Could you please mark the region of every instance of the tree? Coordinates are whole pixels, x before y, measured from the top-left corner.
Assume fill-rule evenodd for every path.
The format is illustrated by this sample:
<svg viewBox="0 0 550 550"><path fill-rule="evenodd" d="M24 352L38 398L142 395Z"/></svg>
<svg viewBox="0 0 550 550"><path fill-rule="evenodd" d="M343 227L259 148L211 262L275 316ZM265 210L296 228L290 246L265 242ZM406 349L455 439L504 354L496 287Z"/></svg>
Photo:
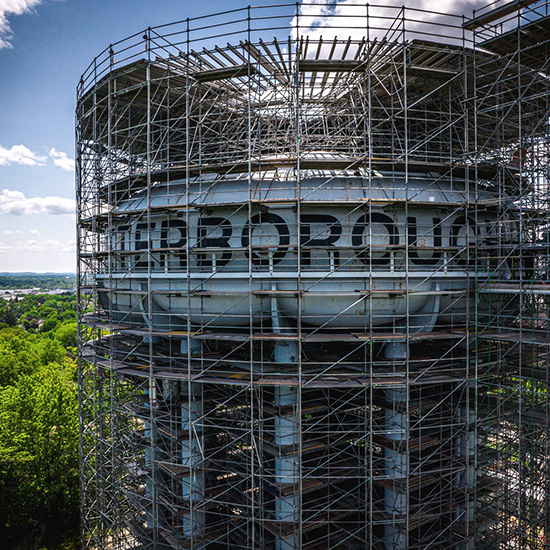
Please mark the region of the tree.
<svg viewBox="0 0 550 550"><path fill-rule="evenodd" d="M12 547L57 544L62 540L66 550L77 549L78 543L79 483L78 450L79 444L77 383L73 349L77 341L75 315L75 296L25 296L9 304L0 298L0 534L2 547ZM41 331L35 332L43 313L48 313ZM8 316L9 324L4 321L9 310L15 317L15 324Z"/></svg>
<svg viewBox="0 0 550 550"><path fill-rule="evenodd" d="M11 306L8 306L0 312L0 322L4 323L11 327L16 326L17 324L17 317Z"/></svg>
<svg viewBox="0 0 550 550"><path fill-rule="evenodd" d="M57 327L55 335L56 339L66 348L72 348L77 346L77 322L65 322Z"/></svg>
<svg viewBox="0 0 550 550"><path fill-rule="evenodd" d="M74 369L69 362L63 365L51 363L32 374L20 377L17 385L4 388L0 395L0 500L0 508L3 512L0 530L4 540L15 541L32 529L44 524L56 530L74 520L78 506L78 403L74 378Z"/></svg>

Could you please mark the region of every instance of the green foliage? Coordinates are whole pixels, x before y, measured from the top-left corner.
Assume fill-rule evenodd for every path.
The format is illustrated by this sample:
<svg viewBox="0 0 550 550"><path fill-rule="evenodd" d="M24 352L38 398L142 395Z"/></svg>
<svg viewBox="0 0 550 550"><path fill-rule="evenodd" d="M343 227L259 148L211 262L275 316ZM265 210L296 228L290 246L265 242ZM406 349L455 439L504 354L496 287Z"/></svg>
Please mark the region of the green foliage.
<svg viewBox="0 0 550 550"><path fill-rule="evenodd" d="M16 384L20 376L24 376L36 371L40 365L36 347L28 345L31 339L23 330L15 328L0 329L0 382L1 392L8 391L3 387Z"/></svg>
<svg viewBox="0 0 550 550"><path fill-rule="evenodd" d="M11 548L29 541L29 536L34 542L31 546L63 543L68 549L78 547L78 541L73 537L78 525L79 490L78 445L79 441L77 379L74 357L76 343L75 300L73 296L42 296L25 297L8 303L0 299L0 336L0 531L2 547ZM9 310L16 317L16 324L7 323L1 313Z"/></svg>
<svg viewBox="0 0 550 550"><path fill-rule="evenodd" d="M41 367L33 374L20 377L17 385L4 388L0 395L0 483L2 489L0 496L0 508L3 512L0 532L15 540L30 528L38 528L42 523L55 521L64 524L74 518L78 505L78 404L75 390L74 371L70 364L62 365L51 363Z"/></svg>
<svg viewBox="0 0 550 550"><path fill-rule="evenodd" d="M0 322L4 323L7 325L12 327L17 325L17 316L14 311L12 307L7 306L0 311Z"/></svg>
<svg viewBox="0 0 550 550"><path fill-rule="evenodd" d="M73 348L77 347L77 323L73 322L67 321L58 326L55 332L55 336L58 341L66 348Z"/></svg>
<svg viewBox="0 0 550 550"><path fill-rule="evenodd" d="M5 289L14 289L37 288L44 290L64 289L71 290L76 286L76 276L72 273L61 274L57 273L48 273L44 274L34 273L0 273L0 290Z"/></svg>
<svg viewBox="0 0 550 550"><path fill-rule="evenodd" d="M72 294L64 295L37 294L18 297L10 301L0 299L0 322L10 326L20 325L25 331L31 331L49 332L56 329L61 322L76 321L76 296Z"/></svg>

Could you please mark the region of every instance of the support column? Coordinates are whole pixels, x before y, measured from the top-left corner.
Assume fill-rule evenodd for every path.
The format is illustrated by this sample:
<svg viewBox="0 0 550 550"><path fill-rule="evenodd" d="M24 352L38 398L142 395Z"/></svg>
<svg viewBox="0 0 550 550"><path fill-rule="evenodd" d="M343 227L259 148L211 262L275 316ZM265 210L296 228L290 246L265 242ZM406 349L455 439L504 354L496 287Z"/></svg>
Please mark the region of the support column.
<svg viewBox="0 0 550 550"><path fill-rule="evenodd" d="M457 512L462 518L465 533L469 533L468 539L461 543L459 550L474 550L473 528L475 508L474 499L474 492L476 481L476 474L474 461L474 457L476 450L476 437L472 427L475 425L475 411L464 407L457 408L456 420L459 425L464 424L464 428L456 439L456 450L457 458L464 461L465 469L457 474L455 480L457 487L464 491L467 502L464 508L459 509Z"/></svg>
<svg viewBox="0 0 550 550"><path fill-rule="evenodd" d="M144 421L144 437L148 442L145 447L144 452L144 467L146 472L145 489L146 502L151 503L147 506L146 519L146 524L148 528L156 528L152 507L155 506L154 497L155 499L153 483L152 472L154 466L156 443L156 434L154 429L149 421ZM157 395L155 382L150 380L148 385L144 392L146 399L144 406L147 409L157 409Z"/></svg>
<svg viewBox="0 0 550 550"><path fill-rule="evenodd" d="M300 437L299 428L299 418L296 412L298 398L298 388L294 387L284 386L274 388L275 396L273 405L281 411L274 419L274 444L280 449L275 459L275 482L281 486L293 486L289 495L284 495L282 488L275 500L275 518L281 529L281 534L285 531L285 523L292 532L287 537L282 534L276 540L276 550L293 550L299 548L300 536L297 527L300 517L300 497L298 488L300 471L299 441ZM293 452L288 452L291 447Z"/></svg>
<svg viewBox="0 0 550 550"><path fill-rule="evenodd" d="M405 480L408 474L407 440L409 429L408 411L406 410L407 388L386 390L385 397L386 404L385 413L385 427L388 440L394 443L394 447L385 449L385 474L392 480ZM401 487L397 489L397 484L385 488L384 504L387 516L396 520L400 520L399 523L387 524L385 528L385 550L407 550L407 537L406 530L401 528L406 526L402 519L406 517L408 505L408 497L404 482ZM404 342L392 342L385 345L385 359L407 360L408 356L408 345Z"/></svg>
<svg viewBox="0 0 550 550"><path fill-rule="evenodd" d="M294 550L300 548L300 533L298 527L300 519L300 496L298 488L300 472L300 462L301 458L299 454L300 432L300 419L298 413L298 395L299 389L295 386L274 387L274 406L278 411L274 418L274 443L279 452L275 458L275 482L280 485L292 485L292 491L286 496L281 489L275 500L275 518L280 527L281 534L276 540L275 550ZM280 363L297 363L299 355L298 343L294 341L276 342L274 349L274 361ZM280 330L280 318L276 312L274 316L274 325ZM287 523L290 532L287 536L283 535Z"/></svg>
<svg viewBox="0 0 550 550"><path fill-rule="evenodd" d="M276 539L275 550L294 550L300 548L300 532L298 528L300 517L300 494L297 486L299 482L301 457L299 453L300 433L300 420L298 412L298 393L300 389L295 386L276 386L274 390L274 405L277 410L274 419L274 445L279 449L275 459L274 475L276 484L282 485L292 485L292 491L288 495L283 495L282 487L275 499L275 519L280 529L280 534ZM275 343L273 354L274 362L284 364L297 365L300 352L298 342L293 340L282 340ZM289 322L280 313L277 297L271 297L271 311L273 332L284 334ZM287 529L290 533L285 536ZM277 288L273 284L273 291Z"/></svg>
<svg viewBox="0 0 550 550"><path fill-rule="evenodd" d="M183 500L189 507L189 511L184 513L182 530L184 537L199 536L204 534L204 511L194 509L204 499L204 473L202 467L202 457L201 450L203 439L203 427L200 420L203 415L203 406L201 396L201 389L198 384L191 383L189 395L185 396L181 408L181 426L185 438L182 443L182 465L188 470L181 482Z"/></svg>
<svg viewBox="0 0 550 550"><path fill-rule="evenodd" d="M199 354L202 348L202 342L194 338L183 338L180 343L180 353L185 356L191 355L191 356Z"/></svg>
<svg viewBox="0 0 550 550"><path fill-rule="evenodd" d="M205 527L205 511L197 508L204 498L205 490L205 484L202 454L204 443L204 433L202 389L200 384L190 382L182 387L181 422L181 427L184 439L181 444L182 454L182 464L186 469L186 473L182 478L181 485L182 497L189 510L183 513L182 530L183 537L199 537L204 535ZM181 351L185 356L201 350L201 342L194 339L183 339L181 343Z"/></svg>

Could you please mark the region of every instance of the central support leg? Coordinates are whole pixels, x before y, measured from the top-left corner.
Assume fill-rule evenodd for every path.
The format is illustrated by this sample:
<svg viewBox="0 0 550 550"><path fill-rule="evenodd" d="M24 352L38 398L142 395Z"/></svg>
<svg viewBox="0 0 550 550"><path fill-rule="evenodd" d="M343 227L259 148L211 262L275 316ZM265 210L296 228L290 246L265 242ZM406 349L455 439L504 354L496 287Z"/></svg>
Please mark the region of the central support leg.
<svg viewBox="0 0 550 550"><path fill-rule="evenodd" d="M300 420L298 412L298 393L300 389L295 386L279 386L274 388L274 405L277 410L274 419L274 443L278 450L275 460L275 481L281 489L275 500L275 519L280 528L280 534L276 539L275 550L296 550L300 548L300 534L299 530L300 512L300 503L299 482L301 457L299 453L300 433ZM275 343L273 354L274 362L293 366L298 364L300 352L298 342L293 340L285 340ZM288 324L284 317L280 314L277 299L273 297L271 303L272 323L274 332L284 334Z"/></svg>
<svg viewBox="0 0 550 550"><path fill-rule="evenodd" d="M146 521L147 527L153 529L156 523L154 511L156 495L155 494L152 473L154 466L156 442L156 433L150 422L145 421L143 435L147 442L144 452L144 458L145 470L149 473L146 478L145 485L146 489L145 493L148 504L146 515ZM148 385L144 392L146 398L145 409L155 409L157 405L156 386L153 380L150 380Z"/></svg>
<svg viewBox="0 0 550 550"><path fill-rule="evenodd" d="M182 454L182 466L186 467L186 472L181 481L182 497L187 504L189 510L183 514L182 534L186 537L199 537L204 535L205 527L205 521L204 510L200 509L200 503L204 498L205 488L204 471L202 461L202 454L204 442L203 417L203 406L201 385L196 383L190 383L183 386L183 397L181 407L181 428L184 439L181 444ZM181 352L186 355L200 350L200 342L193 339L181 341Z"/></svg>
<svg viewBox="0 0 550 550"><path fill-rule="evenodd" d="M390 480L394 480L393 487L386 487L384 500L387 517L393 518L396 522L385 525L385 550L407 550L407 538L404 521L407 515L408 501L408 496L405 489L406 485L405 481L408 474L407 438L409 431L409 424L408 413L406 409L407 389L393 389L386 391L385 426L387 438L393 443L393 447L385 449L385 472ZM408 356L408 345L404 342L393 342L386 345L385 354L386 359L406 360Z"/></svg>
<svg viewBox="0 0 550 550"><path fill-rule="evenodd" d="M300 436L299 429L299 420L297 412L298 391L296 387L275 387L275 394L274 405L281 412L274 418L274 444L279 448L279 452L275 459L275 480L280 488L280 492L275 501L275 519L281 527L281 534L276 541L276 550L293 550L299 548L299 537L298 528L300 513L300 497L298 488L300 471L300 457L298 453ZM283 535L284 531L291 531L287 536ZM284 491L285 487L291 490Z"/></svg>
<svg viewBox="0 0 550 550"><path fill-rule="evenodd" d="M458 407L456 419L459 424L465 424L463 432L456 439L456 452L459 459L465 461L464 470L456 475L456 484L467 496L468 500L464 508L458 510L464 525L464 530L467 534L467 539L459 545L459 550L474 550L473 526L475 505L472 499L475 491L476 477L474 458L476 450L476 437L472 427L475 425L475 412L465 407Z"/></svg>

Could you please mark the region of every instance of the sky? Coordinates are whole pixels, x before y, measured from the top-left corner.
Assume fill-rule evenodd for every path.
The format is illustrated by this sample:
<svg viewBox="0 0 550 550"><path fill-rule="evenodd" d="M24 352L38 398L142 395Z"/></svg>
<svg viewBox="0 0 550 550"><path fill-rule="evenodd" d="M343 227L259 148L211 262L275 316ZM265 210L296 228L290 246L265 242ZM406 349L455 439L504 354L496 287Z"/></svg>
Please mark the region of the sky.
<svg viewBox="0 0 550 550"><path fill-rule="evenodd" d="M148 27L248 5L247 0L156 0L0 0L0 272L76 272L75 241L74 120L76 89L81 75L93 58L111 43ZM470 14L476 0L409 0L409 5L446 12ZM365 4L354 0L340 0L337 7L350 3ZM273 4L272 0L255 0L254 5ZM396 5L408 3L401 0Z"/></svg>

